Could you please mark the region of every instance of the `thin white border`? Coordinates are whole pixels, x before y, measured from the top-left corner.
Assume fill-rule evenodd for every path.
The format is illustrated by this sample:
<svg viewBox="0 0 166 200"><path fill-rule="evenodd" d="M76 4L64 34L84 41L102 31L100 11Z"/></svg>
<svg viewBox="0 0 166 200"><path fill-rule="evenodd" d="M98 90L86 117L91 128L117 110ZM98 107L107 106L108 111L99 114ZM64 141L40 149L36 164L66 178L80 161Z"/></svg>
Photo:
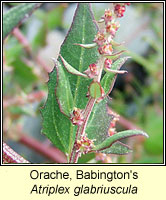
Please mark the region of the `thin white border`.
<svg viewBox="0 0 166 200"><path fill-rule="evenodd" d="M132 164L134 163L128 164L85 164L3 164L3 156L1 156L1 161L0 166L165 166L165 123L165 80L165 36L165 1L131 1L129 2L138 3L159 3L163 3L163 46L163 59L164 57L163 64L163 87L164 91L163 96L164 94L163 101L164 99L163 106L164 104L163 123L163 146L163 163L161 164ZM62 1L64 2L56 1L12 1L12 3L28 2L29 3L33 2L38 3L42 2L42 3L46 2L47 3L66 3L70 2L75 3L79 2L81 3L85 2L90 3L96 3L96 2L86 1ZM4 111L3 110L2 100L3 98L2 88L3 86L3 72L2 68L4 67L1 67L1 111ZM3 155L3 148L2 150L3 144L2 138L3 128L3 123L2 118L3 120L2 112L1 113L1 155ZM3 13L2 4L10 1L1 1L1 31L2 29L2 19ZM1 34L1 58L3 58L3 40L2 35L4 34ZM102 2L97 2L98 3L111 3L114 1L104 1ZM3 59L1 59L1 66L3 66ZM125 2L123 1L115 1L118 2Z"/></svg>

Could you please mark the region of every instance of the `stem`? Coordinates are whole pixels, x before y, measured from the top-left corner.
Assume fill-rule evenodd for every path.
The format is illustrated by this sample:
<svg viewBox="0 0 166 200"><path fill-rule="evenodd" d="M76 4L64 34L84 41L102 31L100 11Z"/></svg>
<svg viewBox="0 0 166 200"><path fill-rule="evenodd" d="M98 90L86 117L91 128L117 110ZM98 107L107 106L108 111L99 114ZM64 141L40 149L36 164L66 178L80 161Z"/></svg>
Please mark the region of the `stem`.
<svg viewBox="0 0 166 200"><path fill-rule="evenodd" d="M84 121L82 125L80 126L78 126L76 134L75 142L81 138L85 133L85 130L91 113L94 106L96 102L96 99L95 99L91 97L90 97L88 102L84 111ZM76 151L75 145L74 145L72 150L69 163L77 163L78 157L79 157L79 153L77 152ZM104 60L103 62L104 58L105 57L101 56L98 61L98 65L100 66L99 74L98 75L94 80L98 80L96 81L100 82L101 77L104 65L103 66Z"/></svg>
<svg viewBox="0 0 166 200"><path fill-rule="evenodd" d="M113 54L112 53L112 45L110 50L110 43L109 38L111 35L111 38L115 36L115 34L112 34L111 31L108 35L107 33L102 35L102 39L103 37L105 38L101 40L99 39L99 35L96 35L95 40L96 42L98 39L97 45L101 48L100 54L102 54L99 58L98 62L97 63L97 67L99 67L99 72L97 77L95 77L93 81L100 83L101 78L103 69L104 67L104 56L109 58L112 59L120 56L125 50L120 51ZM94 98L90 97L88 102L84 111L84 120L82 125L80 126L78 126L76 134L75 142L70 156L70 163L76 163L80 154L79 149L77 149L76 145L78 140L82 139L81 138L85 133L85 131L89 117L93 108L95 103L99 98ZM112 13L109 9L108 11L105 11L105 17L101 20L99 21L101 22L105 21L106 28L106 32L108 32L107 29L108 21L109 23L110 19L108 16L112 15ZM110 72L116 73L116 75L113 81L114 84L115 80L117 73L124 73L127 71L110 70ZM115 12L115 7L114 9L115 19L124 15L121 12L119 17L119 8L117 12ZM118 27L115 22L115 26L116 32L119 27ZM85 45L79 44L80 46L85 47ZM111 89L112 91L113 83L112 85ZM102 30L103 32L103 29L99 30L101 31ZM124 9L123 13L125 11ZM101 35L103 33L102 31ZM108 95L107 93L106 97ZM104 97L102 96L101 96L102 98ZM89 43L88 46L89 48ZM111 51L111 56L110 54Z"/></svg>
<svg viewBox="0 0 166 200"><path fill-rule="evenodd" d="M82 125L80 126L78 126L76 134L76 138L75 141L79 140L81 137L82 136L85 134L85 131L87 124L89 118L92 110L96 101L97 100L93 98L89 98L89 100L86 106L84 113L84 121ZM71 153L69 164L70 163L76 163L78 159L79 155L78 151L77 153L76 150L75 146L74 145Z"/></svg>

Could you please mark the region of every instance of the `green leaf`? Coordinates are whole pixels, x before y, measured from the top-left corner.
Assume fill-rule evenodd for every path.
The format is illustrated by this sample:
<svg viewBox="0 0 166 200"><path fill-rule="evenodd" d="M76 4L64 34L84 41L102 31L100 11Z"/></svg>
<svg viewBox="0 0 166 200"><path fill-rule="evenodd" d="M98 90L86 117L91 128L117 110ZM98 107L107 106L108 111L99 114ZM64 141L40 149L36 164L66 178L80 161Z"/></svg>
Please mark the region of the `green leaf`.
<svg viewBox="0 0 166 200"><path fill-rule="evenodd" d="M93 21L93 17L90 8L89 3L79 3L73 21L72 25L70 29L64 42L61 47L60 53L65 60L72 66L74 66L77 71L82 72L86 70L90 64L96 62L98 57L98 53L96 48L90 49L85 49L79 46L73 44L77 43L86 44L93 42L94 37L97 32L97 28ZM75 140L77 126L73 126L69 119L65 115L61 113L58 103L55 96L55 89L57 82L57 76L55 68L49 75L48 90L48 96L46 104L42 110L41 110L43 118L43 129L42 131L52 142L54 144L64 152L70 154L72 148ZM84 109L88 100L86 97L88 90L88 86L92 80L79 76L77 76L67 72L66 68L61 68L65 75L68 79L70 84L71 92L73 96L73 106L82 109ZM59 61L63 66L63 64L59 56Z"/></svg>
<svg viewBox="0 0 166 200"><path fill-rule="evenodd" d="M124 155L132 152L131 148L128 146L118 141L119 142L114 142L116 143L112 144L112 146L106 149L99 151L102 153L109 154Z"/></svg>
<svg viewBox="0 0 166 200"><path fill-rule="evenodd" d="M111 91L114 85L117 75L118 74L110 73L106 73L102 79L101 81L101 85L103 88L106 94L109 94ZM124 58L120 58L112 64L111 69L114 70L119 70L126 61L126 60L131 57L122 57Z"/></svg>
<svg viewBox="0 0 166 200"><path fill-rule="evenodd" d="M60 111L59 105L56 99L55 93L55 89L57 82L56 77L57 79L56 69L55 69L49 74L48 89L48 94L47 101L44 107L44 108L41 109L42 117L43 115L42 131L51 141L54 145L62 151L64 152L68 152L68 148L69 134L67 134L67 127L69 127L71 123L70 122L66 116Z"/></svg>
<svg viewBox="0 0 166 200"><path fill-rule="evenodd" d="M63 65L69 73L79 76L81 76L87 78L89 77L87 75L80 72L74 68L69 64L66 62L64 58L60 55L60 57L62 61Z"/></svg>
<svg viewBox="0 0 166 200"><path fill-rule="evenodd" d="M95 105L92 111L90 118L88 122L88 124L86 128L86 131L88 138L93 139L95 139L95 145L97 145L99 144L109 137L108 132L109 127L111 122L113 118L113 116L108 113L108 108L107 104L109 103L109 99L106 97L105 99L100 102L96 104Z"/></svg>
<svg viewBox="0 0 166 200"><path fill-rule="evenodd" d="M90 96L96 99L100 98L102 96L102 92L100 83L98 82L92 82L90 85L89 90Z"/></svg>
<svg viewBox="0 0 166 200"><path fill-rule="evenodd" d="M109 147L114 143L119 140L133 136L137 136L141 135L147 137L149 136L144 132L140 130L127 130L125 131L119 132L115 134L112 136L108 137L105 141L98 145L93 148L93 150L100 150L105 149Z"/></svg>
<svg viewBox="0 0 166 200"><path fill-rule="evenodd" d="M73 44L77 43L84 44L88 44L92 42L97 32L97 30L96 26L93 21L93 17L88 3L80 3L78 6L76 13L74 17L74 21L67 37L64 43L61 48L60 54L66 61L68 63L72 66L78 71L82 73L83 72L88 68L91 63L95 63L99 55L97 51L97 48L90 49L86 49L76 45ZM71 85L71 89L73 94L74 100L74 106L79 108L84 109L88 100L85 97L88 91L88 87L90 84L91 80L89 79L85 79L84 77L78 76L72 74L68 74L69 80Z"/></svg>
<svg viewBox="0 0 166 200"><path fill-rule="evenodd" d="M57 63L55 66L57 71L57 85L55 91L55 95L56 93L58 103L61 111L63 113L67 116L70 117L70 113L72 112L73 108L73 97L71 91L69 82L68 78L64 72L62 68L64 67L58 62Z"/></svg>
<svg viewBox="0 0 166 200"><path fill-rule="evenodd" d="M6 36L17 26L21 23L23 19L31 14L34 10L35 9L39 7L40 5L40 3L26 3L19 5L12 8L3 15L3 38L4 40Z"/></svg>
<svg viewBox="0 0 166 200"><path fill-rule="evenodd" d="M92 153L84 154L78 159L78 163L87 163L93 159L95 159L96 155L93 151Z"/></svg>
<svg viewBox="0 0 166 200"><path fill-rule="evenodd" d="M105 98L104 100L97 104L95 106L91 115L88 125L86 129L86 132L88 136L88 138L96 140L94 142L97 147L99 145L111 137L108 135L108 131L110 126L111 121L113 120L114 116L109 114L110 113L108 107L108 105L110 101L108 98ZM99 150L97 150L103 153L110 154L114 154L123 155L131 152L131 148L126 145L118 141L114 143L109 147L105 149Z"/></svg>
<svg viewBox="0 0 166 200"><path fill-rule="evenodd" d="M96 139L95 144L95 145L99 145L100 143L105 141L109 137L108 130L111 122L114 116L109 114L108 109L109 98L105 98L104 100L94 106L94 108L90 117L90 119L87 126L86 131L87 134L90 139ZM106 73L101 82L101 84L106 94L107 93L108 94L110 90L110 88L112 88L115 81L117 75L116 75L113 73ZM125 147L123 148L121 145L117 146L114 145L111 149L110 147L108 151L113 152L114 149L114 154L116 151L118 155L120 150L121 147L121 155L122 153L126 153L130 150ZM126 58L121 58L113 63L112 67L111 69L115 70L119 70L122 64L126 61L128 57L124 57ZM117 147L117 150L115 150L115 147Z"/></svg>

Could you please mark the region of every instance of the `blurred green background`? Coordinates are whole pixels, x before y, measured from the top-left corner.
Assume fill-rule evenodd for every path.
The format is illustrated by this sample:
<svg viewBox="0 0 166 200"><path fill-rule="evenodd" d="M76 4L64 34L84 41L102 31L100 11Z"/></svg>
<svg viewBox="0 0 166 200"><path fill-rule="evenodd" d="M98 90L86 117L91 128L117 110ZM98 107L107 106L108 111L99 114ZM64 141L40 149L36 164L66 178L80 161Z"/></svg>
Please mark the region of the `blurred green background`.
<svg viewBox="0 0 166 200"><path fill-rule="evenodd" d="M33 163L51 163L56 161L46 157L40 152L36 152L36 149L26 144L25 140L35 139L48 148L51 144L44 135L41 135L41 117L39 109L45 103L47 96L47 88L48 74L53 68L53 63L51 58L57 58L60 47L65 37L72 22L72 20L77 4L75 3L43 3L41 7L22 23L22 25L6 38L4 42L3 53L3 104L4 108L3 123L3 139L8 144L17 152L28 160ZM124 17L119 20L121 26L118 31L115 40L118 42L126 41L124 45L128 51L127 55L133 57L122 67L130 72L126 75L118 76L114 89L110 96L112 99L111 107L127 121L127 124L123 121L117 125L117 130L122 130L132 127L138 127L148 133L150 137L147 139L138 138L134 139L128 139L127 142L133 149L133 153L125 156L112 156L90 154L84 155L79 159L79 163L101 163L103 158L105 162L120 163L163 163L163 3L131 3L131 6L127 6ZM92 9L97 20L103 15L105 9L113 7L111 3L92 3ZM4 13L9 9L21 3L3 3L3 9Z"/></svg>

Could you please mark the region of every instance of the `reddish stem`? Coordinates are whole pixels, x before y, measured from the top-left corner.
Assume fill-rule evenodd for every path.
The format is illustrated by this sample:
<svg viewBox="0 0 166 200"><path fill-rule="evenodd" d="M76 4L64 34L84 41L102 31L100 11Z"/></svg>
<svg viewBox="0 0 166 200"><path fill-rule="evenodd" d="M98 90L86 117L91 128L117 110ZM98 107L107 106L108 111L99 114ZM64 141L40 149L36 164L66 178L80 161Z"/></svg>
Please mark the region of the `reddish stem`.
<svg viewBox="0 0 166 200"><path fill-rule="evenodd" d="M23 157L18 154L11 148L5 143L3 141L3 161L4 165L6 163L29 163L29 161L25 160Z"/></svg>
<svg viewBox="0 0 166 200"><path fill-rule="evenodd" d="M18 29L17 27L13 29L12 33L19 42L20 42L27 52L27 53L31 54L31 50L32 51L28 41L24 35L23 35L19 29L19 27Z"/></svg>
<svg viewBox="0 0 166 200"><path fill-rule="evenodd" d="M85 132L85 127L86 129L87 123L89 118L94 105L96 101L96 99L92 98L90 98L86 106L84 113L84 121L82 125L80 126L78 126L76 134L76 138L75 141L76 141L82 137L80 136L83 136ZM68 162L72 163L76 163L78 159L79 155L80 154L76 152L76 149L74 144L70 158L70 161Z"/></svg>

